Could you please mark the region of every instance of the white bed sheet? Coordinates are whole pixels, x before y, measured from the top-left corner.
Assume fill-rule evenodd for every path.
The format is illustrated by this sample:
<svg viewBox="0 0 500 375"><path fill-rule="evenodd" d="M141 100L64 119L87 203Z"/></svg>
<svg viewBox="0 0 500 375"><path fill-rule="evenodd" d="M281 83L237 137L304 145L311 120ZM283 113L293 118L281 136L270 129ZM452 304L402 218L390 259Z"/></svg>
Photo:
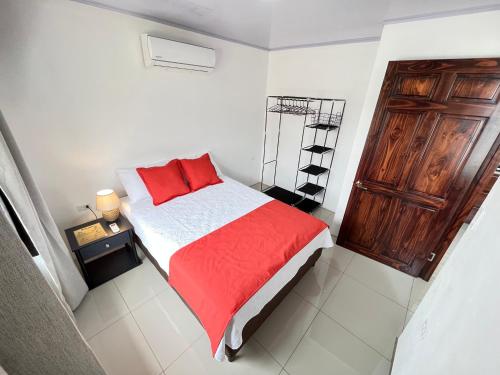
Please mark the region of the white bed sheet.
<svg viewBox="0 0 500 375"><path fill-rule="evenodd" d="M170 257L179 249L257 208L273 199L228 177L223 176L223 183L207 187L195 192L174 199L159 206L154 206L149 198L130 204L127 197L121 199L121 211L133 225L136 233L163 270L168 274ZM215 358L220 361L224 359L226 344L235 350L242 344L242 329L252 317L258 314L261 310L295 275L299 269L314 252L317 248L324 248L334 246L329 230L325 229L300 251L267 282L237 313L227 327L225 335L218 348Z"/></svg>

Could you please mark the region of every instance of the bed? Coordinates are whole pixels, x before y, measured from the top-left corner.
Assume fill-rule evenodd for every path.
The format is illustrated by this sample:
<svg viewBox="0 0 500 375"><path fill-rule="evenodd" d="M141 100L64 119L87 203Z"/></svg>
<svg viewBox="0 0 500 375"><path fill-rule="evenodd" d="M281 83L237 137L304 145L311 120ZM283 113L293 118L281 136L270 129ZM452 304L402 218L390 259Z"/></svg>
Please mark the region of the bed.
<svg viewBox="0 0 500 375"><path fill-rule="evenodd" d="M212 185L157 206L152 205L151 200L145 199L131 203L127 197L121 199L121 211L134 226L138 243L146 255L164 277L168 280L171 257L180 249L242 217L271 201L271 198L228 177L222 176L223 183ZM226 355L231 362L242 346L258 328L293 287L314 264L320 256L323 248L333 246L330 231L326 228L313 238L280 269L238 310L229 323L214 355L216 360L223 360Z"/></svg>

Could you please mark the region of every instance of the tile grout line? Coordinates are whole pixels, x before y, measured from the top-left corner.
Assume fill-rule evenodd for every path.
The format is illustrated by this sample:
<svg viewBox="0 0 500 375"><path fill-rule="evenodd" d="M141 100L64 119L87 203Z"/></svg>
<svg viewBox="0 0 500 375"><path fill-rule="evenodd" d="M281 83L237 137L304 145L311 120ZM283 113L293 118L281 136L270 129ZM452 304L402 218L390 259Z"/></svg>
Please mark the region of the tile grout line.
<svg viewBox="0 0 500 375"><path fill-rule="evenodd" d="M162 370L162 374L163 373L169 368L185 353L190 349L203 337L204 333L203 331L195 340L186 347L186 349L181 352L167 367ZM155 295L157 296L165 291L162 291ZM168 281L166 281L167 283L168 285ZM167 286L170 287L170 285ZM160 367L162 367L161 364Z"/></svg>
<svg viewBox="0 0 500 375"><path fill-rule="evenodd" d="M328 314L322 310L322 309L326 303L326 300L319 311L328 318L333 321L359 340L369 347L384 358L387 359L387 357L374 348L369 344L345 327L339 322L333 318ZM346 275L352 278L349 274L346 274L347 268L351 265L354 260L354 259L357 254L355 252L354 255L351 259L335 286L330 293L327 299L328 300L340 281L340 279ZM369 288L371 290L375 292L388 299L388 298L381 294ZM355 278L353 279L359 282L364 286L365 286L365 284L359 281ZM388 300L392 301L391 299ZM397 304L400 306L402 305Z"/></svg>
<svg viewBox="0 0 500 375"><path fill-rule="evenodd" d="M190 349L203 337L203 332L199 337L194 340L193 343L192 343L176 357L166 368L162 370L164 374L164 372L168 369L176 362Z"/></svg>
<svg viewBox="0 0 500 375"><path fill-rule="evenodd" d="M317 311L313 318L312 317L311 322L307 327L304 333L304 335L307 331L310 325L317 315L319 313L320 309L310 302L308 301L302 296L292 288L293 289L289 292L292 293L298 297L304 302L312 307ZM273 359L282 367L281 371L285 370L286 371L285 367L281 364L263 344L255 337L253 337L256 342L267 352L268 352ZM299 344L301 340L303 336L302 335L300 339L299 340ZM287 363L288 359L285 361L285 365ZM293 351L290 356L290 358L293 353Z"/></svg>
<svg viewBox="0 0 500 375"><path fill-rule="evenodd" d="M349 333L370 348L380 355L382 357L388 361L391 362L391 361L386 355L381 353L378 349L375 348L360 337L356 334L354 333L342 324L332 317L323 311L321 311L326 317L334 322L340 326Z"/></svg>
<svg viewBox="0 0 500 375"><path fill-rule="evenodd" d="M342 272L340 276L336 282L335 283L332 289L328 294L328 295L318 308L318 310L322 311L322 309L333 292L336 288L340 282L344 275L344 272Z"/></svg>
<svg viewBox="0 0 500 375"><path fill-rule="evenodd" d="M112 278L111 283L114 287L120 296L120 297L125 305L128 311L130 312L130 308L127 303L120 290L120 289L117 284L116 285L114 278L113 280Z"/></svg>
<svg viewBox="0 0 500 375"><path fill-rule="evenodd" d="M174 363L197 342L203 337L203 333L198 336L193 342L189 344L187 348L180 353L165 369L160 362L150 344L148 340L142 331L139 324L138 324L133 315L133 311L135 311L161 294L165 292L165 290L160 290L159 292L155 292L151 297L146 299L132 309L128 305L125 300L123 296L122 297L126 304L127 308L129 308L130 314L136 323L140 331L151 350L156 359L159 364L160 368L162 369L160 375L161 375ZM168 281L164 280L167 284L167 289L169 286ZM117 287L118 291L119 289L118 285ZM119 291L119 292L121 296L121 292Z"/></svg>
<svg viewBox="0 0 500 375"><path fill-rule="evenodd" d="M120 287L115 283L114 279L110 280L115 284L115 286L118 290L128 310L131 312L136 310L159 295L165 291L165 289L161 290L157 292L153 292L153 295L140 302L139 304L132 308L129 305L121 292ZM165 279L164 281L167 283L167 287L170 287Z"/></svg>
<svg viewBox="0 0 500 375"><path fill-rule="evenodd" d="M322 310L324 303L320 310L325 316L336 323L349 333L355 337L373 350L387 360L390 362L392 361L372 346L363 339L346 327L331 316L326 312ZM362 285L368 288L369 290L374 292L403 308L403 306L382 294L370 288L365 284L349 274L344 271L341 277L341 279L344 275L351 278ZM353 261L355 256L359 255L355 253L345 270L347 270L349 266ZM413 285L414 279L412 281L412 286L410 292L410 297L412 288L413 290ZM328 297L329 299L335 288L334 288ZM405 309L407 315L408 309ZM406 320L406 314L405 316L405 322ZM339 281L340 283L340 278Z"/></svg>
<svg viewBox="0 0 500 375"><path fill-rule="evenodd" d="M286 366L295 353L298 347L302 341L309 330L314 321L320 312L320 309L317 309L317 311L313 318L302 335L293 349L291 353L285 362L284 366L283 364L283 368L284 370Z"/></svg>
<svg viewBox="0 0 500 375"><path fill-rule="evenodd" d="M407 307L398 302L382 293L374 289L369 285L363 281L358 279L357 277L348 273L346 273L347 276L355 280L372 291L382 296L403 308L407 308ZM363 255L356 253L355 252L355 256L359 255L364 257ZM412 281L412 285L411 289L413 287L414 277ZM353 258L349 264L348 267L352 262L354 258L353 256Z"/></svg>
<svg viewBox="0 0 500 375"><path fill-rule="evenodd" d="M378 291L369 287L368 285L361 281L357 278L349 274L344 275L350 278L364 287L368 289L372 292L382 297L388 301L394 304L403 309L407 309L407 307L406 306L401 304L390 298ZM411 289L413 287L410 287L410 291Z"/></svg>
<svg viewBox="0 0 500 375"><path fill-rule="evenodd" d="M316 314L297 344L289 357L285 363L283 369L287 370L285 367L293 356L303 339L312 325L312 324L320 312L328 318L333 321L340 326L349 333L366 345L377 353L382 357L390 362L390 360L383 354L348 329L339 322L322 310L327 301L340 282L340 280L345 274L349 277L354 278L352 276L346 273L346 271L353 261L356 255L356 252L345 268L340 277L338 281L337 281L323 304ZM371 290L391 301L404 308L403 306L373 289L369 288ZM359 282L364 286L367 286L355 278L354 279ZM413 287L413 280L412 285Z"/></svg>
<svg viewBox="0 0 500 375"><path fill-rule="evenodd" d="M321 311L321 308L317 308L318 311L316 313L304 332L301 336L288 358L283 366L283 370L287 371L286 370L286 366L295 353L300 344L309 330L315 320ZM326 302L337 286L340 280L343 276L346 270L353 260L355 256L353 256L345 268L342 272L339 278L330 292L328 296L323 304L326 303ZM302 298L307 302L309 302L303 298L303 297L299 295ZM313 305L315 308L317 307ZM332 238L333 240L333 235Z"/></svg>
<svg viewBox="0 0 500 375"><path fill-rule="evenodd" d="M411 300L412 295L415 282L415 278L414 277L410 291L410 294L408 300L405 317L403 328L401 332L406 328L408 314Z"/></svg>
<svg viewBox="0 0 500 375"><path fill-rule="evenodd" d="M164 370L162 365L157 355L153 349L147 338L143 332L139 324L135 318L132 312L130 314L146 343L151 352L156 360L161 370L160 374L162 374Z"/></svg>
<svg viewBox="0 0 500 375"><path fill-rule="evenodd" d="M112 327L114 325L131 313L131 312L126 302L120 292L117 286L115 285L113 280L110 280L111 284L113 284L121 298L128 312L124 314L108 324L97 332L87 338L84 336L85 340L88 341L92 340L96 336L101 333L108 328ZM83 337L83 332L82 335Z"/></svg>
<svg viewBox="0 0 500 375"><path fill-rule="evenodd" d="M118 323L129 315L131 315L131 313L129 310L127 313L111 323L107 326L100 330L96 333L93 335L86 338L84 339L88 342L95 338L95 337L103 332L109 328L110 328Z"/></svg>
<svg viewBox="0 0 500 375"><path fill-rule="evenodd" d="M281 367L280 372L280 373L284 370L284 366L275 358L269 350L267 350L263 344L259 342L257 338L256 337L252 337L255 342L266 352L270 355L271 358Z"/></svg>
<svg viewBox="0 0 500 375"><path fill-rule="evenodd" d="M159 375L163 374L164 369L155 352L151 346L151 345L147 339L140 326L134 316L132 312L132 311L126 302L118 286L116 286L120 295L125 302L126 305L129 309L130 316L131 316L138 329L147 345L156 360L158 365L161 370L159 374ZM141 305L136 307L134 310L143 305L142 303ZM152 300L152 298L151 297L148 301Z"/></svg>

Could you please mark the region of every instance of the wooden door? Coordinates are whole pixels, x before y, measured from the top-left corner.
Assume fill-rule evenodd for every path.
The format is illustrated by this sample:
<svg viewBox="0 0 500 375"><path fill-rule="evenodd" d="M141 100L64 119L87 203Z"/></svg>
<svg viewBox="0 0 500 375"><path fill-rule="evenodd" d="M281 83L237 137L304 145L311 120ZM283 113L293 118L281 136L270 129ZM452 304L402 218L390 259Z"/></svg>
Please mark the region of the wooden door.
<svg viewBox="0 0 500 375"><path fill-rule="evenodd" d="M500 92L500 59L462 59L452 60L399 61L389 63L379 98L337 242L340 245L368 256L414 276L430 277L429 264L440 251L450 230L454 216L464 204L483 167L489 163L500 141L500 121L498 107Z"/></svg>

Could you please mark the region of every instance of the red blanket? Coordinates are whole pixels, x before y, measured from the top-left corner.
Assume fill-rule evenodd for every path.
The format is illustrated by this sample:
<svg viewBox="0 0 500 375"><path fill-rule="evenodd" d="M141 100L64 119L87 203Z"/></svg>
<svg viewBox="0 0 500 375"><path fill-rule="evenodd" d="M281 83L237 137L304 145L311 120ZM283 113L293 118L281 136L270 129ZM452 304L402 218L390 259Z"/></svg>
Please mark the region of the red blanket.
<svg viewBox="0 0 500 375"><path fill-rule="evenodd" d="M203 237L179 250L171 257L169 281L197 316L209 336L214 355L228 324L236 312L286 263L324 229L328 226L314 217L280 202L273 200L236 220Z"/></svg>

